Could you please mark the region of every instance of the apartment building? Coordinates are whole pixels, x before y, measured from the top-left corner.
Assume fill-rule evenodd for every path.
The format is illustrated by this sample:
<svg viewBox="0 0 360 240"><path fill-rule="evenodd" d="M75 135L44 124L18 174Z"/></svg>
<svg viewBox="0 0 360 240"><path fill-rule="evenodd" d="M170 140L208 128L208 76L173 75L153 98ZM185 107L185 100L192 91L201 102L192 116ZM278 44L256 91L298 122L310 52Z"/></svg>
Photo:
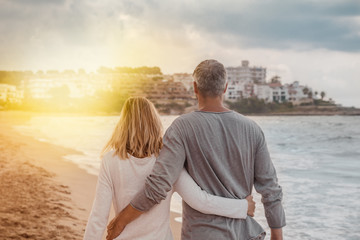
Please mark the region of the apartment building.
<svg viewBox="0 0 360 240"><path fill-rule="evenodd" d="M110 88L109 81L110 77L99 74L89 73L91 74L80 73L78 74L72 71L66 71L62 73L55 71L49 71L45 73L38 73L33 76L25 81L23 81L22 87L28 90L30 97L37 99L49 99L53 97L52 92L54 89L63 87L67 88L69 92L68 97L73 98L82 98L88 96L93 96L97 90L107 90Z"/></svg>
<svg viewBox="0 0 360 240"><path fill-rule="evenodd" d="M228 90L225 94L225 99L230 100L235 100L243 98L246 98L254 96L254 84L264 84L266 81L266 68L260 67L249 67L249 61L243 60L241 66L235 67L226 67L228 86Z"/></svg>
<svg viewBox="0 0 360 240"><path fill-rule="evenodd" d="M161 81L148 86L144 91L146 97L152 100L190 100L195 99L195 98L191 91L187 90L187 89L182 82L168 81Z"/></svg>
<svg viewBox="0 0 360 240"><path fill-rule="evenodd" d="M24 96L23 91L18 89L15 85L5 84L0 84L0 100L1 102L14 103L21 103Z"/></svg>
<svg viewBox="0 0 360 240"><path fill-rule="evenodd" d="M254 84L254 94L258 99L262 99L263 100L267 103L272 102L273 100L273 92L271 87L267 84Z"/></svg>

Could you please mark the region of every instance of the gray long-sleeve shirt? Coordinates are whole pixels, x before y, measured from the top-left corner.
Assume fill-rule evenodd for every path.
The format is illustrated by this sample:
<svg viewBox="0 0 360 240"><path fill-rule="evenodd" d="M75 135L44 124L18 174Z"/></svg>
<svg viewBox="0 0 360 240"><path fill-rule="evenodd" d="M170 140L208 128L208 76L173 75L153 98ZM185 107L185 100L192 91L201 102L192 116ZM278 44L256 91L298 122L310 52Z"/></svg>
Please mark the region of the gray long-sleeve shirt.
<svg viewBox="0 0 360 240"><path fill-rule="evenodd" d="M181 116L175 120L165 133L163 141L164 145L152 172L147 178L144 189L132 200L131 205L138 210L146 211L165 198L172 185L178 177L184 165L191 176L201 188L212 194L225 197L242 199L251 194L252 186L261 194L269 227L278 228L285 226L285 214L281 203L282 195L282 190L278 183L275 169L270 158L263 132L257 124L242 115L232 111L215 113L209 112L196 111ZM252 218L248 217L244 220L227 218L213 215L203 214L193 209L183 201L183 212L182 239L251 239L263 233L261 226Z"/></svg>

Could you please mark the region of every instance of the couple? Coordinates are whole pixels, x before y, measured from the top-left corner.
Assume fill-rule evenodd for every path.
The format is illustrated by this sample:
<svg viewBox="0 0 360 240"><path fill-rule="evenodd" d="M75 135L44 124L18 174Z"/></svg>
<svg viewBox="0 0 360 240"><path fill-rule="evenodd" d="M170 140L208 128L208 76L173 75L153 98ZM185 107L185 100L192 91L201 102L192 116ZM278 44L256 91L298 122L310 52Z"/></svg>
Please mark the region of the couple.
<svg viewBox="0 0 360 240"><path fill-rule="evenodd" d="M271 240L282 239L282 228L285 224L285 214L281 203L282 190L277 181L276 172L269 155L263 132L253 121L224 107L222 101L227 87L225 67L215 60L205 60L198 65L194 71L194 90L198 100L199 110L179 117L169 126L162 140L160 120L154 106L144 98L129 98L123 107L120 119L109 142L105 147L99 176L96 196L86 229L84 239L101 239L106 226L112 201L117 215L109 224L107 239L172 239L169 223L169 211L171 194L176 190L183 198L183 210L182 239L235 239L264 239L265 233L261 226L252 218L255 206L250 195L253 187L261 194L268 224L271 229Z"/></svg>

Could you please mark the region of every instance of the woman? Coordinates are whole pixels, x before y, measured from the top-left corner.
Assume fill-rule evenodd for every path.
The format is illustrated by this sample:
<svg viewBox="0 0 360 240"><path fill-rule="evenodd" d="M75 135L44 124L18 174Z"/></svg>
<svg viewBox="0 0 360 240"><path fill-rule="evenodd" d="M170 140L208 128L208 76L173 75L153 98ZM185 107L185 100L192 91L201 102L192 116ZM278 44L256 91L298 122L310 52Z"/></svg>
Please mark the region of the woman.
<svg viewBox="0 0 360 240"><path fill-rule="evenodd" d="M92 209L85 232L84 239L95 239L100 240L106 227L112 202L117 215L144 186L146 177L150 174L154 164L162 146L162 126L156 110L152 103L145 98L129 98L125 103L118 123L109 142L104 147L95 200ZM169 223L170 207L171 196L174 191L178 192L187 203L196 210L209 214L214 214L234 218L246 218L248 209L248 200L230 199L209 195L199 187L187 173L184 169L172 189L167 198L127 226L117 239L173 239ZM254 212L254 204L250 198L250 211Z"/></svg>

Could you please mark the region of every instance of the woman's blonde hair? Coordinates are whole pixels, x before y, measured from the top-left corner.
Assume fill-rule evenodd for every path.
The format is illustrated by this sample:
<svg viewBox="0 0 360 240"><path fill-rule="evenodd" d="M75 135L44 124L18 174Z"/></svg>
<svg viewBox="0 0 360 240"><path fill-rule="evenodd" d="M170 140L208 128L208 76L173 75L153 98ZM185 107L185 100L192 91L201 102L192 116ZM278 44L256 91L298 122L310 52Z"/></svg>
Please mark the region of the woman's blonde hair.
<svg viewBox="0 0 360 240"><path fill-rule="evenodd" d="M117 124L111 138L105 146L102 152L102 155L110 150L114 150L114 156L117 155L122 159L127 159L129 154L135 157L142 158L151 156L153 154L158 155L162 145L162 125L158 114L153 104L145 98L141 97L133 97L126 100L122 109L119 122Z"/></svg>

